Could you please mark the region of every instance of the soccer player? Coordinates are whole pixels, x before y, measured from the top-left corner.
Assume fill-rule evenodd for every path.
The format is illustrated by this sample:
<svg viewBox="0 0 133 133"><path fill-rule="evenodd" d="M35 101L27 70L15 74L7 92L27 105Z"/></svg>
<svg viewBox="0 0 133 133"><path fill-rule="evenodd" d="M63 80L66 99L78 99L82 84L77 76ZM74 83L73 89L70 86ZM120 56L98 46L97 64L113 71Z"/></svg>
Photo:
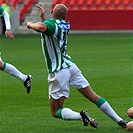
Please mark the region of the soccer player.
<svg viewBox="0 0 133 133"><path fill-rule="evenodd" d="M20 72L17 68L10 64L3 61L2 60L0 55L0 70L5 72L9 74L14 76L23 81L24 87L26 87L27 93L28 94L30 93L31 87L31 80L32 76L30 75L26 75ZM11 30L11 26L9 16L7 12L8 11L5 11L0 5L0 15L1 15L3 16L5 21L6 29L5 33L6 37L8 37L12 40L14 39L14 35Z"/></svg>
<svg viewBox="0 0 133 133"><path fill-rule="evenodd" d="M69 90L69 85L73 85L81 94L89 100L94 103L108 116L120 126L126 129L126 125L127 121L123 120L120 116L119 117L109 104L104 98L96 94L92 89L89 83L82 74L81 72L72 59L67 53L66 55L67 45L67 39L70 28L70 23L66 20L66 16L68 12L68 8L63 4L59 4L55 5L55 6L51 12L53 18L46 20L45 15L44 8L44 4L37 4L36 6L40 12L40 16L42 20L42 22L27 22L27 28L32 29L36 31L41 33L41 37L42 47L48 71L49 92L49 96L51 111L52 116L58 118L60 118L66 120L80 120L82 121L84 126L88 126L89 124L94 127L96 128L98 127L98 123L88 115L87 111L83 110L80 112L76 112L72 110L69 108L64 107L64 103L65 99L69 97L70 89Z"/></svg>

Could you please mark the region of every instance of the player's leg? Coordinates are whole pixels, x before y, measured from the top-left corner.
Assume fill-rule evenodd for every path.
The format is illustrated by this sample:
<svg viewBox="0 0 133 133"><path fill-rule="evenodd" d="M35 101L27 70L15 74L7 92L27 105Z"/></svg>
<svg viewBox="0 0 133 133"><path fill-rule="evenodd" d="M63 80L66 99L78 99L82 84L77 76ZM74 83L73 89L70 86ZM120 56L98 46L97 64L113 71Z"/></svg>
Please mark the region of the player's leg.
<svg viewBox="0 0 133 133"><path fill-rule="evenodd" d="M5 72L23 81L23 82L27 79L27 75L24 74L20 72L17 68L10 64L3 61L1 57L1 51L0 53L0 70Z"/></svg>
<svg viewBox="0 0 133 133"><path fill-rule="evenodd" d="M128 116L133 119L133 107L132 107L128 109L127 112Z"/></svg>
<svg viewBox="0 0 133 133"><path fill-rule="evenodd" d="M80 93L86 97L88 99L97 105L101 110L102 111L114 121L118 124L124 128L126 128L126 124L127 122L125 121L119 116L117 114L112 108L106 100L95 93L90 86L85 87L87 88L78 89Z"/></svg>
<svg viewBox="0 0 133 133"><path fill-rule="evenodd" d="M72 111L72 110L68 108L64 108L63 106L65 99L65 97L62 97L58 99L53 99L51 96L50 101L50 103L51 113L53 117L60 118L66 120L81 120L82 119L80 113L78 113L74 111Z"/></svg>
<svg viewBox="0 0 133 133"><path fill-rule="evenodd" d="M23 83L27 90L28 95L29 94L31 87L31 77L32 79L31 75L26 75L20 72L17 68L10 64L2 61L0 57L0 70L5 72L23 81Z"/></svg>
<svg viewBox="0 0 133 133"><path fill-rule="evenodd" d="M63 107L63 106L65 99L69 97L70 90L69 89L69 79L70 75L69 70L68 68L64 69L63 69L57 72L54 72L48 76L49 86L49 94L50 102L51 112L52 116L59 118L61 118L65 120L81 120L81 116L80 113L75 112L70 109L66 108Z"/></svg>
<svg viewBox="0 0 133 133"><path fill-rule="evenodd" d="M86 127L89 124L94 127L97 128L98 125L97 124L95 120L88 116L87 117L87 113L82 111L79 113L74 111L69 108L66 108L63 106L65 99L69 97L69 69L67 68L65 69L64 69L49 75L48 79L49 83L49 91L50 103L51 113L53 117L60 118L66 120L84 120L84 123L83 123Z"/></svg>
<svg viewBox="0 0 133 133"><path fill-rule="evenodd" d="M80 93L92 102L96 104L103 112L113 120L119 124L121 126L125 128L126 124L126 120L125 122L121 117L119 117L109 104L106 100L98 95L91 89L90 85L86 79L84 77L81 72L77 67L78 66L74 65L70 67L71 75L72 75L71 77L70 84L71 84L76 88L78 89Z"/></svg>
<svg viewBox="0 0 133 133"><path fill-rule="evenodd" d="M26 80L27 76L28 75L25 75L22 73L15 67L11 64L1 61L0 60L0 65L1 63L0 68L1 70L15 77L16 77L24 82Z"/></svg>
<svg viewBox="0 0 133 133"><path fill-rule="evenodd" d="M60 118L66 120L78 120L82 121L84 126L88 126L88 124L95 128L98 128L98 124L94 119L89 116L87 112L83 110L79 113L80 112L76 112L72 110L69 108L64 108L63 106L65 98L66 97L62 97L58 99L53 99L51 96L50 101L50 103L51 113L53 117Z"/></svg>
<svg viewBox="0 0 133 133"><path fill-rule="evenodd" d="M131 132L132 130L133 132L133 121L131 121L127 123L126 126L126 130ZM127 110L127 114L129 117L133 119L133 107L132 107Z"/></svg>
<svg viewBox="0 0 133 133"><path fill-rule="evenodd" d="M127 123L126 126L126 130L130 132L133 131L133 121L131 121Z"/></svg>
<svg viewBox="0 0 133 133"><path fill-rule="evenodd" d="M63 117L59 116L61 114L58 115L56 114L58 110L63 108L63 102L64 104L65 97L62 97L58 99L57 100L52 98L51 96L50 98L50 107L52 116L55 117L60 118L61 117L61 118Z"/></svg>

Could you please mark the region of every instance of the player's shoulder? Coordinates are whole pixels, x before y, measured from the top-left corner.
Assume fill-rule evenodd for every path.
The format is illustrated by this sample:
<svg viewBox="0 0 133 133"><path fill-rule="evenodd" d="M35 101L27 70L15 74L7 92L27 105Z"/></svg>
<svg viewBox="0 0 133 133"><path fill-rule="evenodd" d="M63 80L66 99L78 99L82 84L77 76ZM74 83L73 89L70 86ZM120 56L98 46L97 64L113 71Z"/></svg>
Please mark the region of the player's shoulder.
<svg viewBox="0 0 133 133"><path fill-rule="evenodd" d="M45 23L49 23L47 22L51 23L55 23L57 21L54 19L48 19L43 22Z"/></svg>
<svg viewBox="0 0 133 133"><path fill-rule="evenodd" d="M50 18L52 19L48 19L43 22L45 23L71 23L67 20L61 19L56 19Z"/></svg>
<svg viewBox="0 0 133 133"><path fill-rule="evenodd" d="M55 25L56 21L53 19L47 19L49 20L45 20L44 23L47 27L55 27Z"/></svg>
<svg viewBox="0 0 133 133"><path fill-rule="evenodd" d="M69 23L69 21L64 19L56 19L56 22L59 23Z"/></svg>

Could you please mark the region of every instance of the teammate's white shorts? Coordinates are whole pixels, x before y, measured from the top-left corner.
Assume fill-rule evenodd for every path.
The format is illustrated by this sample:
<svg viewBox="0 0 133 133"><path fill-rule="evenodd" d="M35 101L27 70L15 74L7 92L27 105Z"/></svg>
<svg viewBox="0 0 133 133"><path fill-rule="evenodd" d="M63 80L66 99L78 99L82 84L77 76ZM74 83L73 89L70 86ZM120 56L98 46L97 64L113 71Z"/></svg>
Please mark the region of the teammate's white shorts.
<svg viewBox="0 0 133 133"><path fill-rule="evenodd" d="M73 85L76 89L79 89L84 88L91 85L89 83L82 74L78 67L74 64L73 65L64 69L59 70L61 71L56 71L51 74L48 75L49 89L49 99L51 95L53 97L51 98L58 99L63 96L67 98L69 97L70 90L69 85Z"/></svg>

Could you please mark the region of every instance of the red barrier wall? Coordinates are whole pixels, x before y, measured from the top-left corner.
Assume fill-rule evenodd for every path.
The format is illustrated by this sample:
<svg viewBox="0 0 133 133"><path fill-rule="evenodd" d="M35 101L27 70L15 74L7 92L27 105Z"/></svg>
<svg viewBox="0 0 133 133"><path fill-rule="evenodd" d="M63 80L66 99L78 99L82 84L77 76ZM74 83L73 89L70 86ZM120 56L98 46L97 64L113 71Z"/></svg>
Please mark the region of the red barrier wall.
<svg viewBox="0 0 133 133"><path fill-rule="evenodd" d="M71 26L71 30L133 30L133 10L70 10L68 13L67 20L70 21Z"/></svg>

